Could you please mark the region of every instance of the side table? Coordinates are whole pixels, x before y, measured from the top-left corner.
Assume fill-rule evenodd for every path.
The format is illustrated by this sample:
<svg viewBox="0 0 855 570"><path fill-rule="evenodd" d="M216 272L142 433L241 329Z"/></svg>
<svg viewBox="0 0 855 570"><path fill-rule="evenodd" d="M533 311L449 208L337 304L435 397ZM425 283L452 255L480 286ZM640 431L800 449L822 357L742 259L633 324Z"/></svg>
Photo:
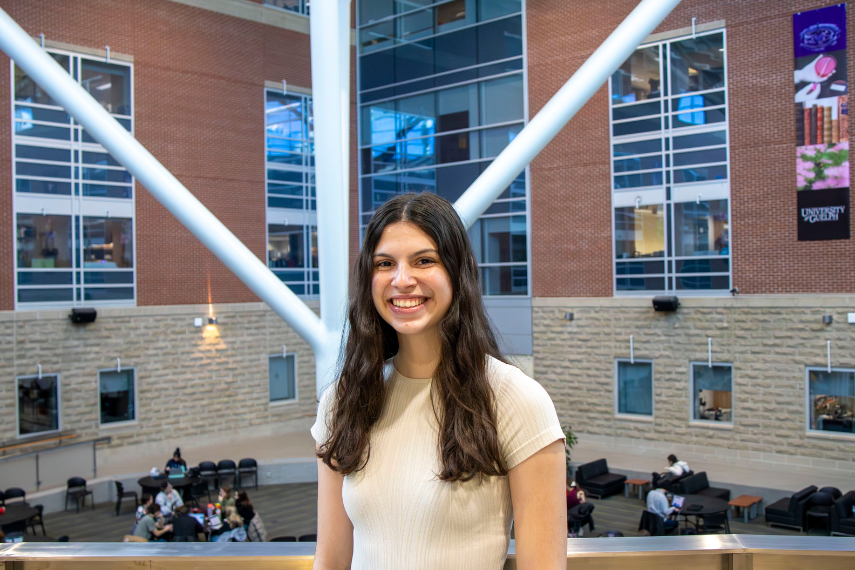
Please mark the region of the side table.
<svg viewBox="0 0 855 570"><path fill-rule="evenodd" d="M744 522L747 523L749 519L753 519L762 514L762 497L749 495L740 495L740 496L728 502L728 504L733 507L741 509L744 517Z"/></svg>
<svg viewBox="0 0 855 570"><path fill-rule="evenodd" d="M630 488L632 486L636 487L638 494L639 500L643 500L643 492L646 486L649 485L650 481L645 479L627 479L625 482L625 497L628 497Z"/></svg>

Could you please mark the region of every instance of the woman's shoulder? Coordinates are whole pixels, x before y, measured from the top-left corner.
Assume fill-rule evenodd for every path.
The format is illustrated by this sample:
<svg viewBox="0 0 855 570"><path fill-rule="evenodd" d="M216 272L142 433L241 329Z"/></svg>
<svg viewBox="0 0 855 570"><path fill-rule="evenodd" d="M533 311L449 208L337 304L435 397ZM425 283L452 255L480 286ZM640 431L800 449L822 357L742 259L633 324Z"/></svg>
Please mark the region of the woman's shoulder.
<svg viewBox="0 0 855 570"><path fill-rule="evenodd" d="M535 380L527 375L518 367L508 363L503 362L491 356L488 356L487 369L487 375L490 383L497 395L501 393L521 391L526 392L534 392L538 394L545 392L540 384Z"/></svg>

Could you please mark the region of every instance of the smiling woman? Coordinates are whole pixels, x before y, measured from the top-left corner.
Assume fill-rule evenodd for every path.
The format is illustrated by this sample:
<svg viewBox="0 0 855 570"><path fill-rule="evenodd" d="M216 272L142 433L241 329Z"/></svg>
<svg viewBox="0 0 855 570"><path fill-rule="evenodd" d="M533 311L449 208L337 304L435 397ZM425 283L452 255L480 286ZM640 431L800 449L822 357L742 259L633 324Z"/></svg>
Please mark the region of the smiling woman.
<svg viewBox="0 0 855 570"><path fill-rule="evenodd" d="M478 268L464 226L450 203L432 193L399 195L381 206L370 221L357 263L349 313L350 327L339 381L323 394L312 431L319 448L319 534L314 568L394 569L464 568L476 570L497 570L503 567L514 517L518 569L563 568L566 563L563 435L552 402L540 385L503 360L485 314L478 285Z"/></svg>

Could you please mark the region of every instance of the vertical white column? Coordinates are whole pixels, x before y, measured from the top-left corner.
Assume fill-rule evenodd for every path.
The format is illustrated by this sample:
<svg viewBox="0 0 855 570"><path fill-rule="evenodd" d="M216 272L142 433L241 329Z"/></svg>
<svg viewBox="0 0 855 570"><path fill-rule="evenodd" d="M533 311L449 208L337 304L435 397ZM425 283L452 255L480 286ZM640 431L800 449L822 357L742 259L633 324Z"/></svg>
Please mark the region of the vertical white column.
<svg viewBox="0 0 855 570"><path fill-rule="evenodd" d="M348 289L349 261L348 233L349 229L349 178L350 34L350 0L313 0L311 5L310 34L312 65L312 85L314 116L314 131L320 283L320 302L321 318L328 335L322 350L315 352L316 364L316 387L318 396L334 379L345 319Z"/></svg>

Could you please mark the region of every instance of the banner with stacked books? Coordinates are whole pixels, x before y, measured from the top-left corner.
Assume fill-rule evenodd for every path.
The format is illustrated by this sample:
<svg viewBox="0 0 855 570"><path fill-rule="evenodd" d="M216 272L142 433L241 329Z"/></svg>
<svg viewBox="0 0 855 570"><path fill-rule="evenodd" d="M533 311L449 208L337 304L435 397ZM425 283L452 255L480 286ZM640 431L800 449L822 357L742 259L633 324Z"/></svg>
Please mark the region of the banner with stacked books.
<svg viewBox="0 0 855 570"><path fill-rule="evenodd" d="M794 73L797 146L798 234L799 241L850 239L849 187L850 183L848 105L848 66L846 48L846 3L794 14L793 21L795 69Z"/></svg>

